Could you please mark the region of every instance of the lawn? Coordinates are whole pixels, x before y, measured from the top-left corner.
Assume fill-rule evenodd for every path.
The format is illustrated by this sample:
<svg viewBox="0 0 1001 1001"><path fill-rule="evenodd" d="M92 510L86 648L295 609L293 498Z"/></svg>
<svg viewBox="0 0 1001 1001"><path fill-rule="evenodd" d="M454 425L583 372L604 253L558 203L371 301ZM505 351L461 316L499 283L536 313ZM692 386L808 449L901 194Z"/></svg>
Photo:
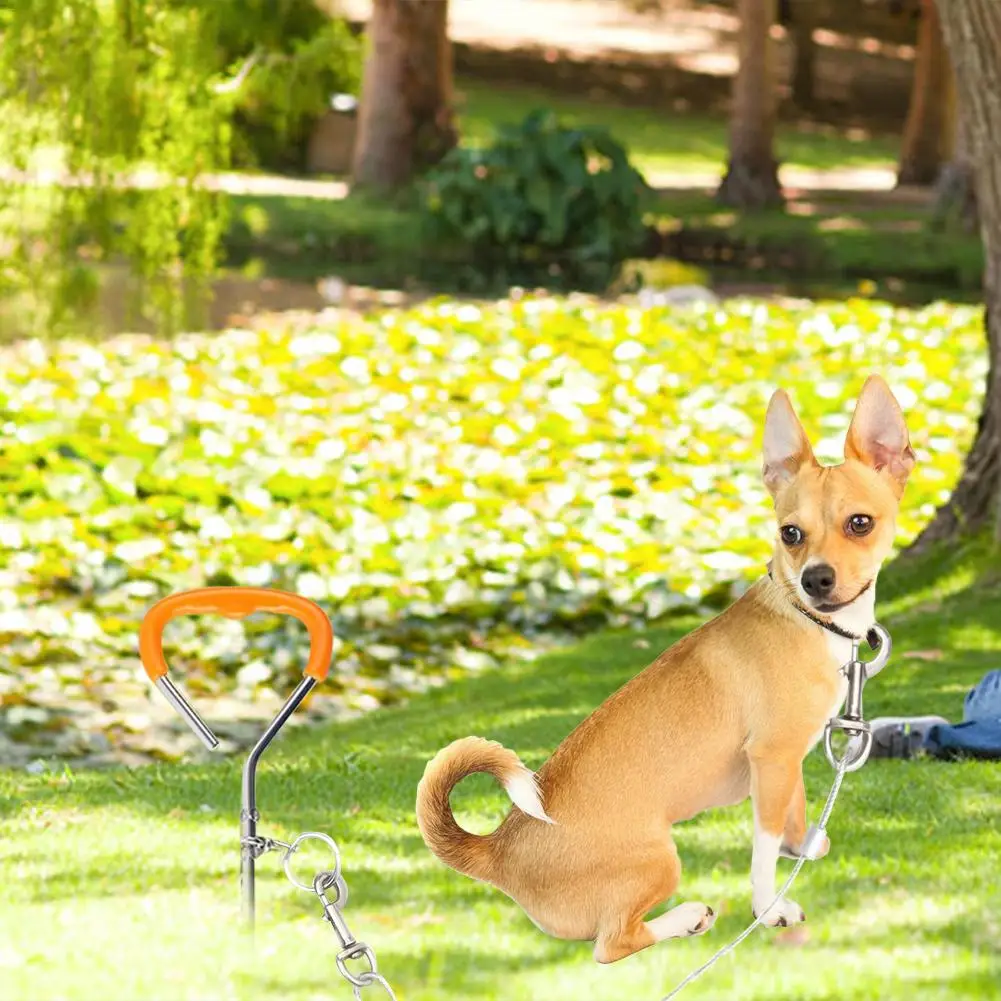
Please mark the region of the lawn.
<svg viewBox="0 0 1001 1001"><path fill-rule="evenodd" d="M788 283L808 290L813 297L826 291L841 296L862 282L874 282L880 294L905 302L926 302L941 297L979 299L984 264L979 234L933 227L930 209L921 205L881 202L878 195L825 192L804 193L792 198L785 210L741 211L720 207L707 192L660 191L652 198L645 222L664 235L661 256L678 258L710 269L704 280ZM288 197L242 196L232 198L232 222L225 239L229 266L254 274L269 274L310 280L333 273L360 284L406 288L462 289L472 263L453 248L431 245L422 236L420 217L411 200L391 201L355 194L339 201ZM481 269L480 277L489 284L489 269Z"/></svg>
<svg viewBox="0 0 1001 1001"><path fill-rule="evenodd" d="M680 827L677 838L685 868L680 899L703 899L722 911L713 933L701 939L662 944L609 968L592 963L589 945L548 939L503 895L447 870L428 855L412 816L415 786L429 755L450 739L474 732L503 740L535 767L585 714L695 622L680 619L656 628L602 634L533 662L513 663L350 723L294 732L266 757L260 781L261 832L286 839L302 830L326 830L340 841L351 897L347 913L351 929L376 948L381 968L407 1001L661 998L682 976L745 926L749 919L748 867L752 823L748 805L704 815ZM275 855L261 860L256 960L243 949L238 929L237 858L238 764L220 763L36 776L0 771L0 866L6 877L0 912L0 973L5 1001L219 998L297 1000L349 996L335 973L335 941L314 898L285 884ZM883 1000L996 998L1001 969L1001 897L996 870L1001 844L1001 773L996 764L876 761L848 778L829 830L834 844L829 858L805 868L794 896L807 910L806 934L760 930L685 997L822 1001L862 995ZM866 694L868 714L936 712L958 718L965 690L1001 660L1001 633L994 624L1001 591L995 554L975 547L891 568L881 584L880 617L895 636L895 658ZM455 796L460 821L479 832L495 826L506 805L489 781L470 780ZM831 777L827 763L814 751L806 768L811 813L815 816Z"/></svg>
<svg viewBox="0 0 1001 1001"><path fill-rule="evenodd" d="M18 343L2 349L3 475L0 696L6 731L30 725L64 739L145 740L138 718L162 708L139 679L134 636L141 612L158 593L208 583L272 584L310 594L332 610L339 639L335 675L325 687L355 707L398 696L435 678L449 685L359 720L289 733L261 774L262 833L287 838L301 830L326 829L340 840L352 896L347 915L406 999L656 998L747 922L748 808L697 819L678 835L689 875L681 892L717 905L723 914L711 938L654 949L608 970L594 966L587 946L546 939L504 897L444 870L426 853L413 825L413 792L425 760L448 739L474 731L506 741L536 766L578 720L694 621L691 609L727 601L732 580L761 572L771 524L759 478L758 431L767 397L778 382L792 391L823 458L834 458L863 375L882 370L905 402L919 459L900 532L909 539L954 482L974 424L985 369L980 311L943 304L913 312L870 301L778 304L744 299L706 310L647 310L585 299L513 299L489 306L440 301L365 317L345 313L207 335ZM263 860L257 960L249 960L238 935L236 869L238 764L233 758L97 772L59 765L40 775L0 772L0 993L4 1001L257 998L305 1001L337 991L333 938L313 897L285 886L276 857ZM998 774L995 766L876 762L850 781L832 829L834 855L806 872L796 896L811 915L808 940L764 932L691 997L833 999L879 982L880 998L988 998L998 975L996 881ZM885 583L883 613L899 644L897 662L874 683L869 711L960 714L964 690L997 661L999 579L979 572L993 557L978 552L939 568L899 568ZM209 719L240 685L251 702L290 684L301 635L214 619L176 625L168 644L171 663ZM459 795L464 822L482 831L497 823L504 800L487 782L472 782ZM607 624L633 625L532 660L523 636L564 636ZM817 755L807 771L815 806L830 775ZM240 679L246 664L256 665L256 688ZM108 735L84 732L98 712Z"/></svg>
<svg viewBox="0 0 1001 1001"><path fill-rule="evenodd" d="M613 102L571 97L528 86L489 84L461 78L456 82L457 104L463 141L474 146L488 144L496 126L519 123L534 108L551 107L566 123L604 127L628 149L635 165L647 175L721 173L728 156L728 123L724 118L676 111L624 106ZM848 134L833 128L806 121L778 124L776 150L779 163L810 170L857 168L892 168L899 154L899 138L856 131Z"/></svg>

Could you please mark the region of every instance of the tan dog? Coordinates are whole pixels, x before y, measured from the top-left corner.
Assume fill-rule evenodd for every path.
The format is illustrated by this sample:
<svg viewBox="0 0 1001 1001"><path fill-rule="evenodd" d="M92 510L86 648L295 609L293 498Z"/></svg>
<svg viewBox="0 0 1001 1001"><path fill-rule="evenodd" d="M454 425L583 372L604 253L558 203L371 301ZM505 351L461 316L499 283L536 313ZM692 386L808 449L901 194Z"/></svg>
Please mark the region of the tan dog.
<svg viewBox="0 0 1001 1001"><path fill-rule="evenodd" d="M849 658L852 637L864 637L874 621L874 582L894 539L896 510L914 459L901 409L882 379L872 376L863 387L848 434L842 466L820 467L785 392L775 392L768 409L764 435L764 481L773 496L779 527L771 570L723 613L679 641L584 720L534 776L511 750L476 737L461 738L439 752L428 765L417 792L417 819L426 844L437 857L458 871L493 884L517 902L543 931L561 938L595 941L595 959L611 963L664 939L700 934L712 925L715 913L707 904L688 902L648 921L644 915L678 890L681 866L671 835L672 825L710 808L753 799L752 908L758 914L774 900L779 852L796 854L806 832L802 762L846 697L839 669ZM448 795L462 777L486 771L504 786L515 805L498 829L487 837L470 834L456 825ZM765 916L765 925L789 925L806 919L799 905L784 899Z"/></svg>

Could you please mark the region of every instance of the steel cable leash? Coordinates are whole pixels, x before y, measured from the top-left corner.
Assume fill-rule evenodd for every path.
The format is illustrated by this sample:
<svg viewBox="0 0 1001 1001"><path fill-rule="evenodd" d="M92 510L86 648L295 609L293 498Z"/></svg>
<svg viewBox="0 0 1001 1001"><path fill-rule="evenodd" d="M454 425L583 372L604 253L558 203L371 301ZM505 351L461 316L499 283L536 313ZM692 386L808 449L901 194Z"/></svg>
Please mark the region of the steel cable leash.
<svg viewBox="0 0 1001 1001"><path fill-rule="evenodd" d="M308 832L299 835L292 843L261 837L246 838L243 844L253 852L255 858L269 851L282 849L284 853L282 862L285 875L293 885L302 890L315 894L323 907L325 920L329 923L338 939L341 948L336 957L337 968L342 977L351 984L355 1001L362 1001L362 990L372 986L380 986L391 1001L397 1001L394 991L384 976L379 972L374 951L366 943L355 938L348 926L342 912L348 901L348 888L341 871L340 851L335 841L327 835L319 832ZM300 882L293 873L291 866L292 857L304 841L312 839L320 840L329 847L334 856L334 869L318 871L310 885ZM348 963L361 960L367 964L367 968L355 973L348 967ZM334 899L330 900L327 893L332 890L337 892Z"/></svg>
<svg viewBox="0 0 1001 1001"><path fill-rule="evenodd" d="M840 669L848 681L844 715L831 719L825 728L824 745L826 756L835 769L835 776L819 821L808 830L795 865L781 888L771 902L738 937L723 947L685 978L660 1001L670 1001L744 941L761 923L764 918L787 894L805 863L815 859L814 851L826 833L826 828L845 775L862 767L868 758L872 744L871 728L862 716L862 692L865 682L879 672L887 663L892 648L889 633L877 623L870 634L870 645L878 652L873 661L866 663L859 661L859 641L853 641L851 660ZM840 758L833 751L832 735L837 729L849 735L849 742ZM878 641L872 643L872 632Z"/></svg>

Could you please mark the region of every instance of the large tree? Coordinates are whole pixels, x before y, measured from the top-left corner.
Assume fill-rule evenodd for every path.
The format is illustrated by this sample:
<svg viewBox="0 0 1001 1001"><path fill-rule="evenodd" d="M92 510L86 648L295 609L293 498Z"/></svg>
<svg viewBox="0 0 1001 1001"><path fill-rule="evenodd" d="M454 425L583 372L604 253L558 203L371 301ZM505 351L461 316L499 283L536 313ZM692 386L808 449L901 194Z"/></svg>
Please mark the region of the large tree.
<svg viewBox="0 0 1001 1001"><path fill-rule="evenodd" d="M448 0L374 0L368 27L368 51L363 74L357 141L354 156L353 173L356 184L384 190L400 187L424 168L438 161L457 142L452 110L452 54L448 31Z"/></svg>
<svg viewBox="0 0 1001 1001"><path fill-rule="evenodd" d="M957 224L964 231L973 232L978 224L974 175L969 140L962 110L956 103L955 87L950 76L949 99L949 118L953 132L951 156L943 165L936 182L933 209L933 220L936 227L947 228Z"/></svg>
<svg viewBox="0 0 1001 1001"><path fill-rule="evenodd" d="M916 63L898 170L898 184L930 185L936 181L942 164L948 160L953 139L950 106L951 71L935 0L922 0Z"/></svg>
<svg viewBox="0 0 1001 1001"><path fill-rule="evenodd" d="M785 6L788 13L786 21L793 48L791 82L791 94L793 102L799 109L808 110L813 108L816 102L815 84L816 80L816 58L818 46L813 38L819 12L818 0L786 0Z"/></svg>
<svg viewBox="0 0 1001 1001"><path fill-rule="evenodd" d="M776 12L776 0L736 0L740 22L739 45L739 66L734 79L730 131L730 155L726 173L717 193L718 200L725 204L746 208L763 207L783 204L783 197L779 183L774 148L776 91L774 77L774 46L770 34Z"/></svg>
<svg viewBox="0 0 1001 1001"><path fill-rule="evenodd" d="M944 505L919 539L920 544L991 526L1001 541L1001 98L1001 4L996 0L939 0L939 11L956 78L957 96L969 142L970 158L975 171L979 213L985 255L984 294L989 363L986 391L975 440L965 463L964 472L949 502Z"/></svg>

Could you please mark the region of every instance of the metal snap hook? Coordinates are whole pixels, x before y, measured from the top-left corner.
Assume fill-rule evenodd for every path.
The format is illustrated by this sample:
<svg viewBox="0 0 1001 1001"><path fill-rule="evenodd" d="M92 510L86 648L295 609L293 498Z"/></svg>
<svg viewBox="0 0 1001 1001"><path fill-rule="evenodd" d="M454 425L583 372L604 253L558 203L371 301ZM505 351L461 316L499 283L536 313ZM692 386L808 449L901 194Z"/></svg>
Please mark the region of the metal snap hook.
<svg viewBox="0 0 1001 1001"><path fill-rule="evenodd" d="M889 632L882 626L877 623L870 629L870 634L875 634L879 642L876 648L876 654L872 660L864 662L865 680L869 680L881 671L889 661L892 649L892 642Z"/></svg>

